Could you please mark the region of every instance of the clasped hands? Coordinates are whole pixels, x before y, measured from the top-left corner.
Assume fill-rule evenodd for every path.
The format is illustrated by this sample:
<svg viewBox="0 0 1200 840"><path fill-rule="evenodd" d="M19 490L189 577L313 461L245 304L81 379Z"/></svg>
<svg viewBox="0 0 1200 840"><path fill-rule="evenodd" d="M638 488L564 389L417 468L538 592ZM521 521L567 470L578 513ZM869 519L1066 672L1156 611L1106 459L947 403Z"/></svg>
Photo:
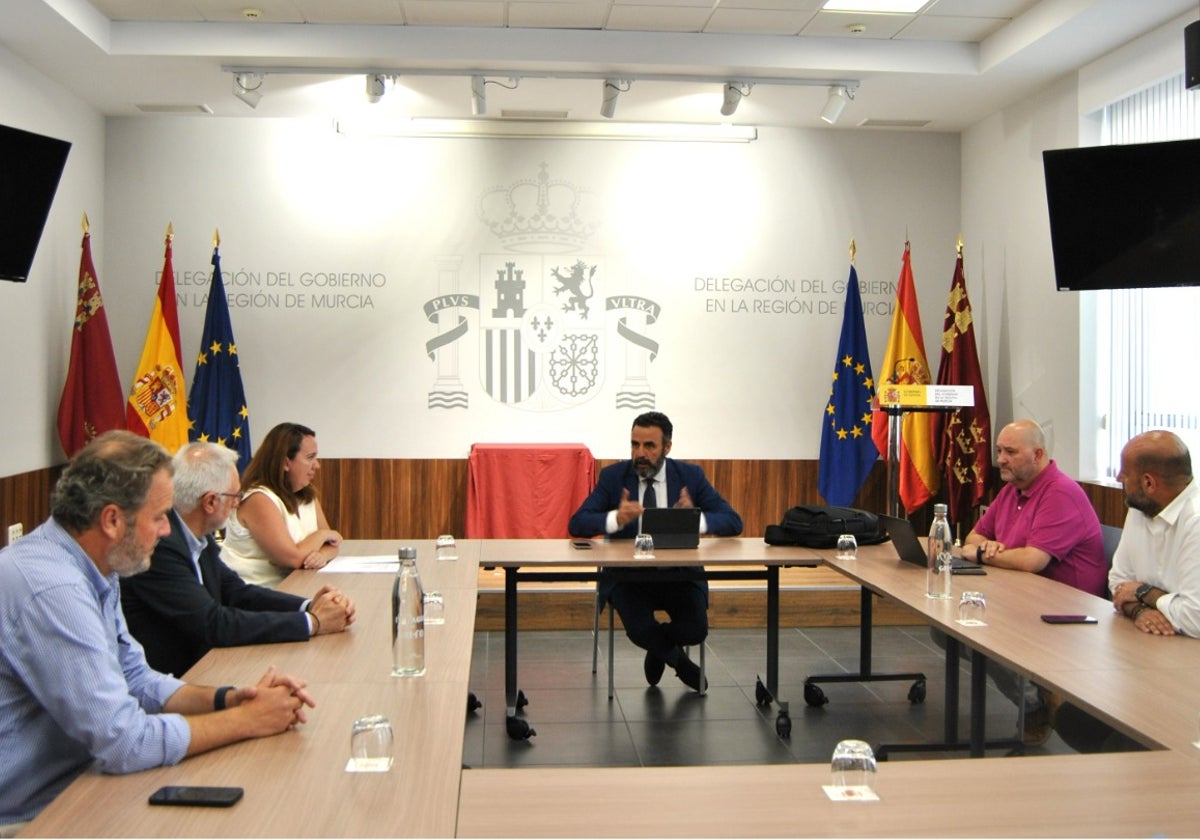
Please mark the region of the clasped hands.
<svg viewBox="0 0 1200 840"><path fill-rule="evenodd" d="M356 615L355 603L336 586L326 585L319 589L310 601L308 609L318 620L317 634L341 632L354 622Z"/></svg>
<svg viewBox="0 0 1200 840"><path fill-rule="evenodd" d="M622 528L630 522L641 516L644 511L644 507L636 498L632 498L629 491L626 487L622 492L622 498L617 510L617 520L618 528ZM682 487L678 501L672 507L681 508L690 508L694 506L687 488Z"/></svg>
<svg viewBox="0 0 1200 840"><path fill-rule="evenodd" d="M1148 634L1165 636L1176 635L1175 628L1162 612L1155 608L1145 604L1145 608L1135 612L1132 618L1136 627L1140 630ZM1127 581L1117 584L1113 591L1114 611L1125 615L1125 608L1132 603L1139 604L1136 591L1143 582L1137 581Z"/></svg>
<svg viewBox="0 0 1200 840"><path fill-rule="evenodd" d="M315 708L315 702L305 689L306 685L304 681L290 675L279 673L273 664L256 685L237 688L226 696L226 709L238 708L245 715L251 730L248 734L252 737L274 734L308 721L303 707Z"/></svg>

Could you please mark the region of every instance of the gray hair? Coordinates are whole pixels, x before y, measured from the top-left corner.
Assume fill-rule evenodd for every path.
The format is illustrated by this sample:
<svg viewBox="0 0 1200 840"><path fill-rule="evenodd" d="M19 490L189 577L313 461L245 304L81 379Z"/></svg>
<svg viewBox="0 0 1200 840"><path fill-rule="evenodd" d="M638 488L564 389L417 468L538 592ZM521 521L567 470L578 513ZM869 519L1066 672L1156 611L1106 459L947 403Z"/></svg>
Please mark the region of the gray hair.
<svg viewBox="0 0 1200 840"><path fill-rule="evenodd" d="M174 505L181 512L188 513L195 509L207 493L214 492L221 493L228 492L229 475L231 468L236 472L236 465L239 457L237 452L224 446L210 442L196 441L182 446L174 458Z"/></svg>
<svg viewBox="0 0 1200 840"><path fill-rule="evenodd" d="M162 469L173 472L170 454L158 443L126 431L111 431L97 437L76 454L60 476L51 495L51 513L56 522L68 530L80 533L95 524L101 511L109 505L116 505L129 519L145 504L153 477Z"/></svg>

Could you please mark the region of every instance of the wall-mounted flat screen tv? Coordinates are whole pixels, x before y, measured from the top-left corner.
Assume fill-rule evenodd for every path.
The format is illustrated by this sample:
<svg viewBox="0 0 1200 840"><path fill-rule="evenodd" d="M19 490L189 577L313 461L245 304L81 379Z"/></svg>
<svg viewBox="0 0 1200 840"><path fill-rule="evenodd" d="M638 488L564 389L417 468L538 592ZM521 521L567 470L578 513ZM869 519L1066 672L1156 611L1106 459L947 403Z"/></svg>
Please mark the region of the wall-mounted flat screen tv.
<svg viewBox="0 0 1200 840"><path fill-rule="evenodd" d="M1043 159L1057 289L1067 291L1200 285L1200 139L1154 143L1121 145L1043 151Z"/></svg>
<svg viewBox="0 0 1200 840"><path fill-rule="evenodd" d="M71 143L0 124L0 280L26 282L64 168Z"/></svg>

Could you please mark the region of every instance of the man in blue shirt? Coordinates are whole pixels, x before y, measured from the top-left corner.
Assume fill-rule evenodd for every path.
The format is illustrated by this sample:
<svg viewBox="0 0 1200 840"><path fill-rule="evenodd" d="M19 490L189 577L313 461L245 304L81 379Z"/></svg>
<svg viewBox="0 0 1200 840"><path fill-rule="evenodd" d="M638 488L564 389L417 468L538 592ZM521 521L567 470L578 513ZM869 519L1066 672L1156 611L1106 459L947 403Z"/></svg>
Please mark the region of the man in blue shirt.
<svg viewBox="0 0 1200 840"><path fill-rule="evenodd" d="M742 533L743 521L730 504L713 488L699 466L667 458L672 446L673 424L662 412L647 412L635 418L631 431L631 458L603 468L595 488L571 518L567 529L572 536L587 537L602 534L614 539L635 537L645 507L695 507L701 509L700 532L732 537ZM702 643L707 635L707 582L699 577L699 568L659 569L639 580L637 571L602 569L597 597L611 600L631 641L646 650L643 670L649 686L657 685L667 665L674 669L678 678L693 690L702 691L700 669L685 653L682 647ZM663 623L655 618L655 610L665 610L671 621Z"/></svg>
<svg viewBox="0 0 1200 840"><path fill-rule="evenodd" d="M179 762L184 757L249 738L278 734L305 720L304 707L313 705L301 681L269 671L256 686L215 688L191 685L148 668L141 646L130 636L119 605L119 578L146 570L157 540L169 532L173 496L171 457L160 445L127 432L110 432L84 447L65 469L51 496L52 518L0 553L0 835L33 817L92 764L105 773L126 773Z"/></svg>

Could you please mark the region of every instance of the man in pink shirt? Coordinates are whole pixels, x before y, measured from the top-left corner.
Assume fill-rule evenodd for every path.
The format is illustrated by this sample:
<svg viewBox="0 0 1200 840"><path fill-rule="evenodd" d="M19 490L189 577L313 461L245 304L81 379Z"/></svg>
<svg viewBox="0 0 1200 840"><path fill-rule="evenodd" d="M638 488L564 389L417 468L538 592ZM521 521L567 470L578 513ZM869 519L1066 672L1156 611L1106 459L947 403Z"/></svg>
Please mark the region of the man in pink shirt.
<svg viewBox="0 0 1200 840"><path fill-rule="evenodd" d="M1048 455L1044 431L1034 420L1019 419L1003 427L996 439L997 464L1005 485L965 539L961 555L978 563L1040 574L1098 596L1106 597L1108 571L1101 527L1095 511L1080 485L1060 471ZM997 663L989 661L988 672L1000 690L1014 702L1024 701L1024 741L1029 744L1043 744L1049 737L1060 699Z"/></svg>
<svg viewBox="0 0 1200 840"><path fill-rule="evenodd" d="M1108 571L1100 523L1093 507L1079 484L1061 472L1047 454L1044 432L1036 422L1024 418L1006 425L997 436L997 465L1006 484L966 538L962 550L963 556L983 564L1034 572L1098 596L1106 597Z"/></svg>

